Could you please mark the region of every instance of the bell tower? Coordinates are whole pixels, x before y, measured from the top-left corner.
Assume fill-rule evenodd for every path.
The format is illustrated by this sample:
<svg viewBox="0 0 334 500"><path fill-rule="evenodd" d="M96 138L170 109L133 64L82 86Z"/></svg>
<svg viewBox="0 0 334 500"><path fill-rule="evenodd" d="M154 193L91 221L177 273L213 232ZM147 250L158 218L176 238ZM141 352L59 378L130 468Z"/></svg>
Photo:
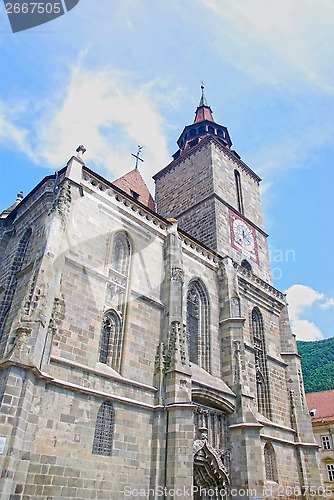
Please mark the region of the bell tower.
<svg viewBox="0 0 334 500"><path fill-rule="evenodd" d="M237 152L232 149L232 141L227 128L215 122L211 108L208 104L204 94L204 86L201 85L202 92L193 123L185 127L177 141L178 149L173 156L173 161L153 177L156 184L156 196L157 212L167 218L173 217L179 221L179 227L203 244L216 251L222 256L227 255L265 281L272 283L267 240L267 235L264 228L259 188L261 178L243 162Z"/></svg>

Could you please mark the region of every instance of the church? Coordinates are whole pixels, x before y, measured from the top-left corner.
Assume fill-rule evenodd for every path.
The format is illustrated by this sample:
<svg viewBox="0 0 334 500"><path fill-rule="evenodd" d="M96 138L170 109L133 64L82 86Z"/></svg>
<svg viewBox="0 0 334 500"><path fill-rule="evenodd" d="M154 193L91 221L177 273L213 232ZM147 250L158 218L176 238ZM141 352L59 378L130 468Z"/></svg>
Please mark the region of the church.
<svg viewBox="0 0 334 500"><path fill-rule="evenodd" d="M182 130L172 162L155 174L155 201L150 194L137 167L112 183L85 165L82 145L63 169L44 178L25 198L21 193L15 203L0 214L0 499L57 499L192 498L196 500L291 498L325 498L317 457L318 452L305 399L300 359L290 327L285 295L272 285L267 236L264 226L259 189L261 179L234 151L228 129L215 121L203 91L192 123Z"/></svg>

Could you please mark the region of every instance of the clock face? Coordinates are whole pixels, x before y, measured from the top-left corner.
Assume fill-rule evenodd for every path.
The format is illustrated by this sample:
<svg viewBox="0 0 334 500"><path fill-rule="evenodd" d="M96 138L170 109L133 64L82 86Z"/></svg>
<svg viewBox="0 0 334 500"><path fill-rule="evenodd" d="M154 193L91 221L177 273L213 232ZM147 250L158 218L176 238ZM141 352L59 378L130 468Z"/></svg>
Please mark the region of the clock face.
<svg viewBox="0 0 334 500"><path fill-rule="evenodd" d="M255 243L253 234L250 228L246 225L244 221L236 219L233 222L233 226L234 238L236 242L240 245L244 247L249 251L251 251L254 249Z"/></svg>
<svg viewBox="0 0 334 500"><path fill-rule="evenodd" d="M232 211L230 211L230 217L231 239L232 246L254 261L258 263L258 256L256 238L256 232L254 228L249 224Z"/></svg>

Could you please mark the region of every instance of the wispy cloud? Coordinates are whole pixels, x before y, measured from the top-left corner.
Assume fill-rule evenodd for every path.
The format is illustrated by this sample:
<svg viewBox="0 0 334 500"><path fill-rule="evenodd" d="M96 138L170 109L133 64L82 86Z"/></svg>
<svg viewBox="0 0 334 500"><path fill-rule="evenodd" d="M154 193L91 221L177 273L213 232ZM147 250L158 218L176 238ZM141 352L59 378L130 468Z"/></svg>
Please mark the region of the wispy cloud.
<svg viewBox="0 0 334 500"><path fill-rule="evenodd" d="M79 143L86 145L87 151L85 159L106 169L114 175L120 175L129 170L133 164L130 153L134 151L138 144L144 146L145 172L153 174L158 165L162 165L168 161L167 144L163 129L163 121L152 99L154 92L154 84L132 85L129 75L104 71L91 71L80 66L74 68L69 83L65 89L62 102L55 104L50 116L39 124L39 157L50 165L60 165L70 155Z"/></svg>
<svg viewBox="0 0 334 500"><path fill-rule="evenodd" d="M135 167L131 153L135 153L138 145L144 146L143 155L145 162L142 168L144 176L148 181L157 170L170 161L164 127L165 125L156 103L172 101L172 96L165 92L165 98L161 99L164 90L158 81L148 82L140 85L132 83L130 74L113 71L100 71L87 69L80 63L73 68L67 81L57 95L43 105L35 100L36 113L30 110L31 118L31 128L16 127L8 116L0 114L0 140L10 142L24 152L38 164L42 164L49 168L56 168L64 164L79 144L84 144L87 149L84 160L93 168L103 169L112 180Z"/></svg>
<svg viewBox="0 0 334 500"><path fill-rule="evenodd" d="M7 107L3 106L0 109L0 143L10 146L18 148L23 151L25 151L27 155L31 155L31 150L28 145L27 136L27 131L19 125L16 124L14 119L13 114Z"/></svg>
<svg viewBox="0 0 334 500"><path fill-rule="evenodd" d="M258 81L273 85L284 86L292 80L300 78L327 91L334 92L333 71L329 62L334 58L334 33L332 27L334 20L334 3L328 0L320 0L316 3L302 0L282 0L278 3L268 2L264 0L241 1L227 0L223 3L218 0L201 0L202 4L214 12L217 22L213 25L212 29L217 41L217 46L224 50L226 58L234 65L250 74ZM225 52L226 40L228 40L229 50Z"/></svg>
<svg viewBox="0 0 334 500"><path fill-rule="evenodd" d="M325 310L330 308L334 308L334 298L329 298L322 304L320 304L320 307Z"/></svg>
<svg viewBox="0 0 334 500"><path fill-rule="evenodd" d="M251 165L253 163L257 165L257 172L267 178L276 172L281 172L297 168L305 168L310 162L311 152L307 145L311 145L312 149L316 146L310 141L310 137L314 137L315 131L304 131L293 137L290 136L280 137L278 141L268 142L261 147L253 151L248 151L247 158Z"/></svg>

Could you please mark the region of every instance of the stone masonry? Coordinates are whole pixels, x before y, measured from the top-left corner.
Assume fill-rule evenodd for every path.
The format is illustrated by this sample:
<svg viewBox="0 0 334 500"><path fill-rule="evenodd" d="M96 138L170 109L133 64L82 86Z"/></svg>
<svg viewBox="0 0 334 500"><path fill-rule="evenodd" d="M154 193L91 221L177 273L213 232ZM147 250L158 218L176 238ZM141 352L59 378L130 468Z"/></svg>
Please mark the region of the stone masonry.
<svg viewBox="0 0 334 500"><path fill-rule="evenodd" d="M174 491L183 492L178 498L217 499L311 498L324 498L317 459L317 450L306 404L296 343L290 329L285 296L272 286L266 234L263 228L258 176L217 136L208 109L188 141L188 127L182 137L182 148L174 161L155 176L157 212L89 169L79 157L73 157L57 175L47 177L0 221L0 469L0 496L2 500L71 499L175 498ZM235 180L241 178L243 205L237 203ZM203 100L200 107L210 108Z"/></svg>

